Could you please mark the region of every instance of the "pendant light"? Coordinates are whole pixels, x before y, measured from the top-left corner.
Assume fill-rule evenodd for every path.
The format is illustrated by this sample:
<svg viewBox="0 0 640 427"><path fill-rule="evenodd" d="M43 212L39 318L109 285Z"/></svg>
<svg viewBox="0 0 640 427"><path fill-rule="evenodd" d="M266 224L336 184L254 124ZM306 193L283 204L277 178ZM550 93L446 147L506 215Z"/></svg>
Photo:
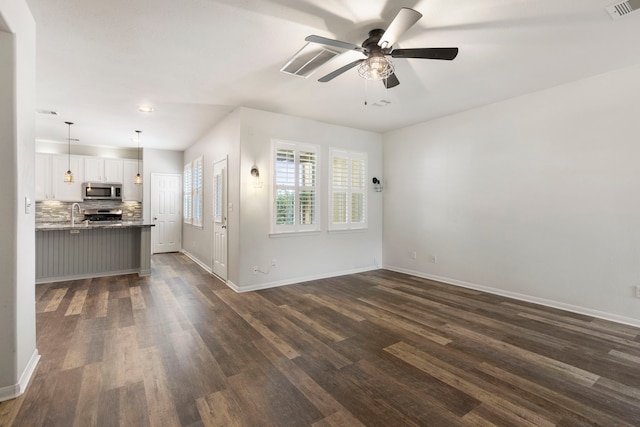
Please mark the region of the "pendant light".
<svg viewBox="0 0 640 427"><path fill-rule="evenodd" d="M64 182L67 183L73 183L74 181L73 174L70 169L70 144L71 140L70 135L70 129L72 124L73 126L73 122L66 122L64 123L68 125L68 169L65 174L64 177Z"/></svg>
<svg viewBox="0 0 640 427"><path fill-rule="evenodd" d="M142 184L142 178L139 172L140 160L140 135L141 131L140 130L136 130L137 135L138 149L137 154L138 160L138 164L137 173L134 179L134 184L138 185Z"/></svg>

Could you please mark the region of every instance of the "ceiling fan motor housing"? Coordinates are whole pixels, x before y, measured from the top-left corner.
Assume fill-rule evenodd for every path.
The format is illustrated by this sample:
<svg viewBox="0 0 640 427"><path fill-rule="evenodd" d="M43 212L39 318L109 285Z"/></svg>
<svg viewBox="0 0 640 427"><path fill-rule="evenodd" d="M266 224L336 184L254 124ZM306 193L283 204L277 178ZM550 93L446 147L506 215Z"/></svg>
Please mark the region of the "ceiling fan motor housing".
<svg viewBox="0 0 640 427"><path fill-rule="evenodd" d="M377 44L385 31L381 29L374 29L369 32L369 37L362 43L362 47L368 52L371 53L376 51L380 51L384 50ZM387 46L388 47L384 48L390 50L391 46Z"/></svg>

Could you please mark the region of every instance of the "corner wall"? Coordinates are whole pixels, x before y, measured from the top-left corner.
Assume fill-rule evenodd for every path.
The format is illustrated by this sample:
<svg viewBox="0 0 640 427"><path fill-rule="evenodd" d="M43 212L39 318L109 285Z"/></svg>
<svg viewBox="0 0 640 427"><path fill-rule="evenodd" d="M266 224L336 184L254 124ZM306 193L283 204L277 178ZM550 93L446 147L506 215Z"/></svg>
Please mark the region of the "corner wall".
<svg viewBox="0 0 640 427"><path fill-rule="evenodd" d="M185 151L185 162L192 161L200 155L204 156L204 185L203 228L183 225L183 248L191 256L211 270L212 266L212 164L228 155L228 201L233 208L228 213L228 285L238 291L245 291L377 268L382 258L382 195L369 186L369 229L357 231L328 232L328 160L329 146L368 153L369 175L381 177L382 165L382 149L381 136L377 134L290 116L240 107L224 119L195 144ZM271 184L271 139L288 140L316 144L321 147L319 177L321 193L319 216L323 231L309 235L283 236L274 237L269 235L272 203ZM258 165L263 183L262 188L254 188L250 170L253 164ZM252 274L254 265L267 273ZM278 265L270 269L273 258Z"/></svg>
<svg viewBox="0 0 640 427"><path fill-rule="evenodd" d="M15 397L23 393L39 359L36 347L35 308L35 199L35 66L35 24L26 3L22 0L2 1L0 3L0 104L0 141L4 155L0 159L0 178L4 184L3 196L8 202L0 207L1 222L0 227L0 372L0 401ZM31 201L30 211L25 210L25 198Z"/></svg>
<svg viewBox="0 0 640 427"><path fill-rule="evenodd" d="M239 291L258 289L377 268L382 258L382 194L374 191L371 182L371 176L381 177L382 167L382 140L379 134L301 118L245 108L241 108L242 124L240 163L240 236L239 281L235 283ZM270 222L273 203L271 144L275 139L320 145L318 176L319 186L319 218L322 231L318 233L284 236L270 236ZM331 147L368 153L367 193L369 222L368 230L328 232L329 182L329 151ZM262 184L262 188L254 188L250 170L255 163L259 167ZM263 273L253 274L253 266L258 266ZM272 268L271 263L275 258L276 266Z"/></svg>
<svg viewBox="0 0 640 427"><path fill-rule="evenodd" d="M640 82L640 66L636 66L384 134L385 182L384 258L386 267L559 307L640 326L640 299L634 297L634 286L640 285L640 134L638 127ZM411 251L416 251L416 261L411 258Z"/></svg>
<svg viewBox="0 0 640 427"><path fill-rule="evenodd" d="M150 186L152 173L182 174L183 168L183 153L179 151L151 149L146 147L143 151L143 218L145 223L151 223L151 190Z"/></svg>
<svg viewBox="0 0 640 427"><path fill-rule="evenodd" d="M213 164L227 157L228 161L227 180L227 201L232 207L228 212L227 218L228 262L228 279L234 283L238 281L239 235L239 203L238 190L239 182L238 169L240 146L240 116L239 111L235 110L218 123L184 153L184 163L189 162L203 155L203 227L199 228L183 223L183 249L190 255L211 271L212 267L213 211L212 197L213 191Z"/></svg>

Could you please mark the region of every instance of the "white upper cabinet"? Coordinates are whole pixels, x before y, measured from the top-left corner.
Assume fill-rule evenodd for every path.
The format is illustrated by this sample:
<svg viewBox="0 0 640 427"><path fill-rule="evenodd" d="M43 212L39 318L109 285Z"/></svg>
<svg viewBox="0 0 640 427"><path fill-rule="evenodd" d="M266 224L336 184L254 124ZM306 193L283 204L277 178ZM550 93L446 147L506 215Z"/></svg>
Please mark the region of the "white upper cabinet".
<svg viewBox="0 0 640 427"><path fill-rule="evenodd" d="M85 173L83 181L86 182L98 182L121 183L123 182L123 159L108 159L96 157L84 157L84 165Z"/></svg>
<svg viewBox="0 0 640 427"><path fill-rule="evenodd" d="M81 186L84 175L84 157L79 156L51 155L51 175L50 175L52 190L52 200L74 202L79 202L83 200ZM75 181L71 183L64 182L64 176L67 170L71 170Z"/></svg>
<svg viewBox="0 0 640 427"><path fill-rule="evenodd" d="M123 171L124 169L122 188L122 197L123 201L142 201L142 192L143 184L134 184L134 179L138 171L138 162L135 160L125 160L123 162ZM139 170L142 176L142 163Z"/></svg>
<svg viewBox="0 0 640 427"><path fill-rule="evenodd" d="M123 159L104 159L104 182L117 183L123 183Z"/></svg>
<svg viewBox="0 0 640 427"><path fill-rule="evenodd" d="M51 180L51 154L36 154L35 171L35 200L40 201L53 200Z"/></svg>
<svg viewBox="0 0 640 427"><path fill-rule="evenodd" d="M36 153L35 172L35 201L45 201L50 200L72 202L79 202L83 201L81 186L83 182L89 182L122 183L122 196L124 201L142 201L142 185L137 185L133 183L138 170L138 160L126 159L102 158L96 157L56 154ZM74 177L74 183L64 183L64 175L69 168L72 172ZM139 169L142 174L142 162Z"/></svg>

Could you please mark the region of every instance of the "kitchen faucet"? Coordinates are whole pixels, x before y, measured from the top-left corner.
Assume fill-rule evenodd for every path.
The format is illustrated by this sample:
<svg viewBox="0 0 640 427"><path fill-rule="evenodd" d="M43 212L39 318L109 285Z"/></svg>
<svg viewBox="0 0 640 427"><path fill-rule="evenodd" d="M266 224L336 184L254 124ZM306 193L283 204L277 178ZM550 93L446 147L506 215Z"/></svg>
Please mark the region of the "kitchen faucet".
<svg viewBox="0 0 640 427"><path fill-rule="evenodd" d="M78 213L81 213L81 209L79 204L77 203L73 203L71 209L71 226L73 227L75 223L75 218L74 214L77 206L77 208Z"/></svg>

